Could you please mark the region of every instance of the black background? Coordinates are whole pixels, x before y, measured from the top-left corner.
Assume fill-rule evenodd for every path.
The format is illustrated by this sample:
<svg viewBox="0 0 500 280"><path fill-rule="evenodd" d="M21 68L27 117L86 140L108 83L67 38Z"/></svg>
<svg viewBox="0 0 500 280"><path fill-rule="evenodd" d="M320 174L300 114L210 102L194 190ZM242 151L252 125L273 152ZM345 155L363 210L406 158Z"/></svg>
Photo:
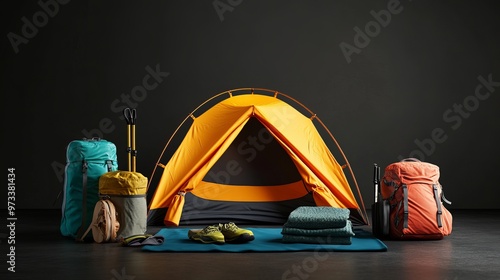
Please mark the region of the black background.
<svg viewBox="0 0 500 280"><path fill-rule="evenodd" d="M497 1L400 1L298 1L221 1L71 1L50 6L54 15L43 17L43 7L36 1L10 1L2 6L3 31L2 86L5 129L3 136L6 169L14 166L16 175L16 205L18 209L60 208L61 198L56 199L62 188L66 146L72 140L84 137L83 131L101 131L103 137L117 144L120 170L126 168L126 125L112 105L123 105L122 95L130 95L148 73L147 66L170 74L132 106L137 110L138 171L149 177L169 137L188 114L204 101L219 92L242 87L260 87L280 91L297 99L317 114L340 143L355 173L366 205L372 204L372 163L384 166L409 155L418 155L424 160L439 165L447 198L454 203L448 208L465 209L498 208L499 141L500 87L496 85L483 101L474 96L479 76L500 83L500 9ZM369 41L347 60L339 46L343 42L355 47L356 27L364 30L371 25ZM10 39L14 35L23 36L24 16L31 23L38 22L37 32L15 48ZM386 11L392 2L398 9L382 27L370 12ZM441 143L429 142L435 129L442 131ZM452 110L464 102L469 111L462 115ZM110 125L104 133L99 123L107 119ZM425 148L418 147L418 140L428 144ZM6 184L0 196L6 198ZM167 163L169 150L161 162ZM483 87L480 92L485 95L489 92Z"/></svg>

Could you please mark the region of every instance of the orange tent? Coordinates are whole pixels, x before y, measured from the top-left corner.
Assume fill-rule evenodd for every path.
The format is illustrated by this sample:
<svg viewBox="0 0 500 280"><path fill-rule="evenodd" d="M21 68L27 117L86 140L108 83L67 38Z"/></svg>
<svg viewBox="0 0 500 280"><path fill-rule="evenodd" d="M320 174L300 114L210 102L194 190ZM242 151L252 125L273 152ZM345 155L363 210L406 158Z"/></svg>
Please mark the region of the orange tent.
<svg viewBox="0 0 500 280"><path fill-rule="evenodd" d="M351 209L351 219L367 225L366 212L362 212L342 168L349 167L347 162L343 167L339 165L320 135L312 121L317 120L322 123L314 113L308 117L280 98L282 96L289 97L281 93L264 89L254 89L265 92L273 92L273 96L255 93L253 89L237 89L221 93L212 98L228 93L228 98L221 101L197 117L192 113L185 120L191 118L193 122L183 140L166 165L156 163L164 169L149 206L148 224L153 225L160 215L165 225L180 225L187 194L212 203L226 203L233 205L221 212L221 215L232 215L227 213L235 204L243 204L250 212L253 205L263 205L267 202L278 203L292 201L310 194L316 206L328 206ZM239 175L250 169L252 165L261 170L263 165L270 165L268 172L250 173L253 178L275 177L265 182L248 184L238 179ZM287 154L289 163L279 164L272 162L279 156L272 156L263 162L256 159L258 155L267 154L273 150L280 150L283 155ZM256 127L246 138L239 139L246 127ZM282 168L294 170L296 175L281 174ZM285 178L272 182L277 177ZM196 211L201 215L207 211ZM285 218L289 213L281 213ZM229 150L234 157L228 156ZM225 157L225 163L219 163ZM213 169L219 165L218 171ZM288 209L290 212L296 205Z"/></svg>

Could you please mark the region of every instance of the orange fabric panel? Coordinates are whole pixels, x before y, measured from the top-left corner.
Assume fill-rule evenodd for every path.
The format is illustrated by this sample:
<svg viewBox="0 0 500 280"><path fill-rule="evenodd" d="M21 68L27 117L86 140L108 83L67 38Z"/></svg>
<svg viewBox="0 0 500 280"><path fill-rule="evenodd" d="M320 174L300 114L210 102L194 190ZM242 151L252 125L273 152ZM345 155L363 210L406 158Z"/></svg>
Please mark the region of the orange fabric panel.
<svg viewBox="0 0 500 280"><path fill-rule="evenodd" d="M184 194L179 194L175 195L170 204L164 219L164 224L167 225L171 225L178 226L181 218L182 210L184 206L185 202L185 199Z"/></svg>
<svg viewBox="0 0 500 280"><path fill-rule="evenodd" d="M242 186L226 185L202 181L196 188L192 190L193 194L204 199L210 200L225 201L252 202L258 202L281 201L294 199L302 197L308 193L302 181L300 181L284 185L276 186Z"/></svg>
<svg viewBox="0 0 500 280"><path fill-rule="evenodd" d="M317 192L318 202L325 203L330 206L350 208L359 208L358 205L341 167L335 159L326 145L310 119L297 112L293 107L287 106L281 107L279 111L267 106L256 108L255 115L270 131L285 149L295 162L298 169L305 181L313 190L317 187L327 189L320 189L315 192Z"/></svg>
<svg viewBox="0 0 500 280"><path fill-rule="evenodd" d="M250 112L248 112L248 115L243 116L240 120L231 127L231 132L222 143L222 140L219 147L214 147L208 151L209 158L204 159L205 164L199 167L198 171L188 180L184 189L190 191L197 187L204 177L210 170L211 168L228 148L233 141L238 135L248 121Z"/></svg>
<svg viewBox="0 0 500 280"><path fill-rule="evenodd" d="M452 222L453 218L450 212L444 206L441 201L441 217L442 227L438 227L437 220L437 207L433 192L432 186L417 183L408 185L408 207L409 209L408 228L404 228L401 220L403 216L403 207L398 211L391 212L391 221L395 221L399 219L400 223L390 222L390 236L400 239L414 239L418 238L429 239L439 239L452 233ZM401 198L392 200L389 202L398 201L402 202L402 192L400 188L395 194ZM439 197L441 194L441 189L439 186Z"/></svg>
<svg viewBox="0 0 500 280"><path fill-rule="evenodd" d="M436 165L424 162L401 161L401 162L392 163L385 168L384 176L381 183L381 194L383 199L389 199L396 189L394 184L386 184L386 182L393 182L399 186L406 183L407 185L415 183L429 184L431 185L439 181L440 174L439 167Z"/></svg>
<svg viewBox="0 0 500 280"><path fill-rule="evenodd" d="M150 209L163 208L167 207L172 199L180 191L190 191L197 181L201 181L201 179L211 166L218 158L214 156L218 152L219 156L225 151L220 146L228 146L242 128L244 123L248 120L252 112L252 108L244 107L237 107L230 110L223 104L219 103L206 112L194 121L186 135L176 151L166 165L154 195L150 204ZM186 185L190 182L189 187ZM193 179L198 174L194 181Z"/></svg>
<svg viewBox="0 0 500 280"><path fill-rule="evenodd" d="M409 219L408 228L403 230L405 234L432 234L436 232L436 203L434 199L409 199L409 208L415 210L411 212L411 219ZM433 198L434 196L432 188L426 185L415 184L408 186L409 195L413 198ZM451 234L452 228L452 217L449 211L442 205L442 215L441 220L443 223L441 230L445 236ZM441 194L441 188L439 188L439 194Z"/></svg>

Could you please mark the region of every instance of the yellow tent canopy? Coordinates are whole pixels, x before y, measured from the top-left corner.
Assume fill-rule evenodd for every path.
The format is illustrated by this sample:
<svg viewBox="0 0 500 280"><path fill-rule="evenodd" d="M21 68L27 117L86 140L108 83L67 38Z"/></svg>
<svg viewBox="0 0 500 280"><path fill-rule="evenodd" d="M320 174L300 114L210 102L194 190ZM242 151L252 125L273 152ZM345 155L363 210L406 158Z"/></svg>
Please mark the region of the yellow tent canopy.
<svg viewBox="0 0 500 280"><path fill-rule="evenodd" d="M181 143L166 165L158 164L164 169L149 206L148 221L157 220L154 216L164 212L163 223L167 225L179 225L183 211L186 193L211 202L257 204L261 205L266 202L290 201L310 194L317 206L328 206L351 209L351 217L363 224L367 224L366 213L362 213L342 168L336 160L318 132L313 122L318 119L316 115L306 116L283 100L279 99L279 93L273 91L273 96L255 93L253 89L241 89L224 92L230 96L216 104L197 117L189 115L193 122ZM241 182L234 183L236 177L256 159L256 152L267 153L270 149L272 141L279 145L289 158L298 175L287 181L269 184L245 184ZM226 161L222 170L215 173L211 170L230 148L236 145L233 154L239 154L239 158ZM235 142L246 126L258 125L261 129L253 132L252 136ZM268 173L280 174L280 165L271 163L272 167ZM235 96L236 91L244 93ZM215 180L207 180L210 176ZM267 163L273 160L268 158ZM269 90L259 89L265 92Z"/></svg>

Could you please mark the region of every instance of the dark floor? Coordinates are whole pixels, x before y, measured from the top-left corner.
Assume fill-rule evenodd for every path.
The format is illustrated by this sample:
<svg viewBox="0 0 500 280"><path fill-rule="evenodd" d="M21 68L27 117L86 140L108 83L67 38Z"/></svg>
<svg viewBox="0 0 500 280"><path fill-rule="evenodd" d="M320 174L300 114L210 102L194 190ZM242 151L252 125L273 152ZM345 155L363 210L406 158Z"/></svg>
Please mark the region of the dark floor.
<svg viewBox="0 0 500 280"><path fill-rule="evenodd" d="M16 212L15 234L15 273L8 271L9 266L8 260L12 245L8 244L7 233L11 233L5 225L0 231L2 261L0 279L91 279L124 280L159 279L292 279L296 280L311 279L411 279L419 280L446 279L450 280L469 279L479 280L492 279L500 279L500 210L452 210L453 218L453 233L442 240L434 241L384 241L388 247L388 252L334 252L321 254L317 252L267 253L160 253L142 252L140 248L122 247L117 244L78 243L61 236L59 232L60 210L25 210ZM160 228L148 228L149 233L156 233ZM10 222L5 217L1 218L8 226Z"/></svg>

